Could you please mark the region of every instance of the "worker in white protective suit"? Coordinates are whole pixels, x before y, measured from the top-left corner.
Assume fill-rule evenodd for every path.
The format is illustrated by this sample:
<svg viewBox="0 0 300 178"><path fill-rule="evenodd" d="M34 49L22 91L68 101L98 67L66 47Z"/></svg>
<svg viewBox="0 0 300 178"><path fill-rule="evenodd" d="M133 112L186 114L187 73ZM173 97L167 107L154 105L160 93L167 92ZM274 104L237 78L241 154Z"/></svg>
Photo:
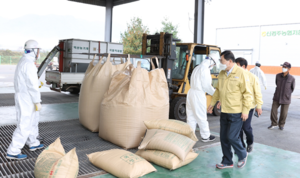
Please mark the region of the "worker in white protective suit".
<svg viewBox="0 0 300 178"><path fill-rule="evenodd" d="M18 122L17 127L14 132L12 137L12 141L8 148L6 157L9 159L23 159L27 158L27 155L21 153L21 149L23 148L25 144L29 146L29 151L34 151L38 149L41 149L45 146L37 139L38 133L39 112L41 108L41 96L39 91L39 87L40 83L38 79L37 73L37 69L35 65L35 61L39 58L40 47L38 43L34 40L30 40L25 43L25 51L22 57L16 67L14 79L15 97L16 116Z"/></svg>
<svg viewBox="0 0 300 178"><path fill-rule="evenodd" d="M258 60L255 64L255 67L250 70L250 72L254 74L254 75L258 77L260 85L261 90L262 89L264 88L266 91L267 85L266 77L264 73L260 68L261 65Z"/></svg>
<svg viewBox="0 0 300 178"><path fill-rule="evenodd" d="M214 94L215 90L212 85L212 80L210 71L216 64L215 60L210 57L206 57L206 59L198 66L193 70L191 78L191 88L188 93L187 96L186 110L187 114L187 122L195 132L197 122L200 129L200 133L203 142L207 142L215 140L215 136L210 135L210 131L209 126L207 119L207 111L206 92L210 95Z"/></svg>

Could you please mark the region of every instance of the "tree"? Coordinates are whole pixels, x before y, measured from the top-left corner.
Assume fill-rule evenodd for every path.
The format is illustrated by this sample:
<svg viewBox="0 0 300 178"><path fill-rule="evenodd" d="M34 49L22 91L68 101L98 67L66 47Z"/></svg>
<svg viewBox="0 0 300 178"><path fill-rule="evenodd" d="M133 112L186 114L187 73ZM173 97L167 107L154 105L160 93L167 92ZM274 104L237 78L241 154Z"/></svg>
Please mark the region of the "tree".
<svg viewBox="0 0 300 178"><path fill-rule="evenodd" d="M0 50L0 55L3 56L22 56L23 53L18 51L12 51L8 49L4 50Z"/></svg>
<svg viewBox="0 0 300 178"><path fill-rule="evenodd" d="M163 26L161 29L161 32L167 32L173 34L173 38L176 39L181 39L178 36L178 25L174 25L169 19L168 17L164 17L163 21L161 21L161 22Z"/></svg>
<svg viewBox="0 0 300 178"><path fill-rule="evenodd" d="M131 23L127 24L127 31L126 31L122 34L121 32L121 38L123 45L123 49L124 54L141 54L142 50L142 39L143 33L149 33L149 31L148 27L142 24L142 19L139 18L139 17L135 17L129 22Z"/></svg>

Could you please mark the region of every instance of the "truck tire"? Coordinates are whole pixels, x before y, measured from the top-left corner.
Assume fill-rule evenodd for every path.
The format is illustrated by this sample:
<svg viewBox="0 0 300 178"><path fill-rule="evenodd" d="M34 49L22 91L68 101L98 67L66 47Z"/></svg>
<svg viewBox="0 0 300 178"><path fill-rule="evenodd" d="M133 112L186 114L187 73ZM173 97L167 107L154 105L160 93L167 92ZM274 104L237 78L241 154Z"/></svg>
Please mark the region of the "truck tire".
<svg viewBox="0 0 300 178"><path fill-rule="evenodd" d="M173 119L179 120L185 122L186 122L187 117L186 114L186 97L178 97L176 98L171 101L170 108L170 118Z"/></svg>
<svg viewBox="0 0 300 178"><path fill-rule="evenodd" d="M218 110L217 106L219 102L219 100L215 105L213 109L212 115L213 114L215 116L220 116L221 114L221 108L219 109Z"/></svg>
<svg viewBox="0 0 300 178"><path fill-rule="evenodd" d="M79 92L80 90L76 88L72 88L69 92L72 94L79 94Z"/></svg>

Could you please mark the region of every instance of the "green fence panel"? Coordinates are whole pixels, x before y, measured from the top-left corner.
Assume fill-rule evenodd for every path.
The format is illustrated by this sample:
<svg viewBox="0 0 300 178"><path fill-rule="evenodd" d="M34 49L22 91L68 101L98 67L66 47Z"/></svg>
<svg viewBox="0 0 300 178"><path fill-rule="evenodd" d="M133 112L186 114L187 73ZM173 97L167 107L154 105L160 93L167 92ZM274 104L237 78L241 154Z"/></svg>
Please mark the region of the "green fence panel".
<svg viewBox="0 0 300 178"><path fill-rule="evenodd" d="M5 65L16 65L18 63L22 56L0 56L0 64ZM37 60L36 63L39 64L44 60L46 56L44 55L40 57L41 58Z"/></svg>
<svg viewBox="0 0 300 178"><path fill-rule="evenodd" d="M21 57L22 56L1 56L1 64L4 65L14 65L18 63Z"/></svg>

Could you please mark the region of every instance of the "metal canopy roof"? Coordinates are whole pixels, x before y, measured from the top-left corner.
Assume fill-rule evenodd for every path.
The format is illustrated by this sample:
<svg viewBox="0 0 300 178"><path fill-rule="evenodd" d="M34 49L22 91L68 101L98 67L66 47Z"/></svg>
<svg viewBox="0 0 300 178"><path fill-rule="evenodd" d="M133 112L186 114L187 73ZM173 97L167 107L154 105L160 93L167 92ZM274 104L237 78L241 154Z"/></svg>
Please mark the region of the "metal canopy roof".
<svg viewBox="0 0 300 178"><path fill-rule="evenodd" d="M140 0L67 0L70 1L81 3L100 6L106 7L106 5L107 1L111 1L113 4L111 5L115 6L124 4L132 2L138 1Z"/></svg>
<svg viewBox="0 0 300 178"><path fill-rule="evenodd" d="M106 7L105 24L105 41L107 42L111 42L112 36L112 25L113 7L119 5L125 4L127 3L139 1L140 0L67 0L69 1L93 5ZM202 44L203 43L204 25L204 10L205 2L206 0L195 0L195 6L194 33L194 42ZM209 1L211 1L212 0L207 0Z"/></svg>

